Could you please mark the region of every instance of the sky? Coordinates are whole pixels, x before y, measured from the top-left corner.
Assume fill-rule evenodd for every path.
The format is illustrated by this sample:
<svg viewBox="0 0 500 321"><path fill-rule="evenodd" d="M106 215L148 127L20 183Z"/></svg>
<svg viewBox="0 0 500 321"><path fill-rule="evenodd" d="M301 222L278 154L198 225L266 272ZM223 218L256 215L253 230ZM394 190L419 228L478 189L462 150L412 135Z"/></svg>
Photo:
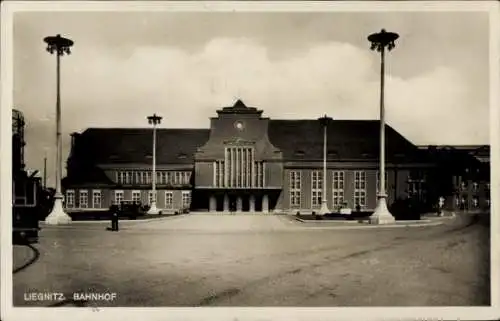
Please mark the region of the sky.
<svg viewBox="0 0 500 321"><path fill-rule="evenodd" d="M209 120L220 107L232 105L237 99L264 110L264 116L281 119L315 119L325 114L336 119L379 119L380 54L371 51L367 36L384 28L399 34L395 49L386 55L386 115L388 123L415 144L489 144L489 22L487 13L475 12L147 12L23 12L14 14L14 108L21 110L26 118L26 163L29 168L42 169L44 155L48 160L48 177L50 186L55 168L55 128L56 58L45 50L44 37L58 33L75 41L71 55L62 57L61 74L62 120L64 143L64 160L68 153L71 132L80 132L89 127L148 127L146 116L156 113L163 116L162 128L209 128Z"/></svg>

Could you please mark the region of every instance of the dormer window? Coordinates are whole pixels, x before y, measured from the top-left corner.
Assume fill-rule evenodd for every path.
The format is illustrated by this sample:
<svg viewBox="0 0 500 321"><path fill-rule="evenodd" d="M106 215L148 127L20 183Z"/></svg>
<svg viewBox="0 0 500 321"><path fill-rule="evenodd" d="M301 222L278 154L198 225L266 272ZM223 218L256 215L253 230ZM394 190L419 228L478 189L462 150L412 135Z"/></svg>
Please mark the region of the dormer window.
<svg viewBox="0 0 500 321"><path fill-rule="evenodd" d="M183 153L180 153L178 156L179 159L186 159L187 157L187 155Z"/></svg>
<svg viewBox="0 0 500 321"><path fill-rule="evenodd" d="M297 151L295 151L294 155L297 156L301 157L305 155L305 152L301 150Z"/></svg>

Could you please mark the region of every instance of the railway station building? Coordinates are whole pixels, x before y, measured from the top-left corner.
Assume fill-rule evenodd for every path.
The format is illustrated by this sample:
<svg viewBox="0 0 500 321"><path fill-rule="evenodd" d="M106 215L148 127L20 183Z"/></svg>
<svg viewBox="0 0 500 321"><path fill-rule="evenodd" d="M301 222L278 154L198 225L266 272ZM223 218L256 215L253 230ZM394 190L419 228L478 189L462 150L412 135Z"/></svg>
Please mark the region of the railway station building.
<svg viewBox="0 0 500 321"><path fill-rule="evenodd" d="M70 154L67 161L67 175L63 181L66 211L90 211L107 210L111 205L126 201L136 201L147 205L156 196L156 205L164 214L186 209L191 211L269 213L309 213L319 210L324 196L331 211L338 211L340 207L359 208L364 211L373 211L377 203L379 158L379 132L380 124L378 120L331 120L327 127L327 179L323 182L323 157L324 127L318 119L281 120L263 117L263 110L247 106L239 99L234 105L216 110L207 129L157 129L156 172L156 195L152 191L152 128L89 128L80 133L72 133ZM458 188L474 189L482 197L467 196L466 201L471 206L482 207L490 205L486 191L489 177L482 169L481 179L464 175L463 168L447 177L438 177L440 170L436 155L445 148L423 148L412 143L390 126L386 124L386 183L389 205L397 199L415 198L425 202L433 202L439 191L433 191L431 186L437 179L450 181ZM448 206L453 207L462 204L463 196L453 189L446 196ZM465 156L472 163L476 164L472 157ZM479 171L470 167L470 173ZM462 185L465 179L471 184ZM327 185L323 196L323 184ZM461 197L457 204L456 197Z"/></svg>

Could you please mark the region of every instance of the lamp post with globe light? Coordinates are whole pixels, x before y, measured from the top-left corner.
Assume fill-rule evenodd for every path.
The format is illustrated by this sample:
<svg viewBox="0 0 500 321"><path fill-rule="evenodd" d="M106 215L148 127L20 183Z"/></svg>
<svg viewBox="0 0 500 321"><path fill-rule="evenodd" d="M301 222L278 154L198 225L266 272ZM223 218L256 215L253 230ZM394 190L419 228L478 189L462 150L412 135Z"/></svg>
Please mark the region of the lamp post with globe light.
<svg viewBox="0 0 500 321"><path fill-rule="evenodd" d="M44 37L44 41L47 45L47 51L51 54L56 54L56 180L56 189L54 199L54 204L50 214L46 217L45 222L50 225L67 224L71 222L71 217L64 212L62 201L63 201L63 197L61 189L62 173L62 149L61 126L61 110L60 87L60 58L66 54L68 55L71 53L70 48L73 46L74 42L58 34L55 36Z"/></svg>
<svg viewBox="0 0 500 321"><path fill-rule="evenodd" d="M372 34L368 36L368 39L371 43L371 50L378 51L381 55L381 68L380 75L381 79L380 84L380 149L379 190L377 206L374 213L370 217L370 224L388 224L392 223L396 220L389 211L387 204L387 198L385 182L385 108L384 104L385 76L385 51L390 51L395 48L395 42L399 37L398 33L388 32L383 28L381 32Z"/></svg>
<svg viewBox="0 0 500 321"><path fill-rule="evenodd" d="M155 114L147 117L148 123L153 125L153 152L152 159L153 157L152 170L152 198L148 214L158 214L159 212L156 206L157 197L156 196L156 126L161 123L162 117Z"/></svg>

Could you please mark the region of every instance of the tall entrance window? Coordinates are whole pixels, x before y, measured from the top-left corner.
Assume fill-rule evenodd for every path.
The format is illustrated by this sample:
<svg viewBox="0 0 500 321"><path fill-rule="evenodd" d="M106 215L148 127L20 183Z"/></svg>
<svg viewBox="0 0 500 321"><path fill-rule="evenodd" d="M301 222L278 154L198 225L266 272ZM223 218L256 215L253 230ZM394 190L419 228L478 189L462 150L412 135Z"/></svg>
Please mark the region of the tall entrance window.
<svg viewBox="0 0 500 321"><path fill-rule="evenodd" d="M245 146L233 146L225 148L225 155L224 160L216 160L213 165L214 167L213 182L214 187L237 188L262 188L265 184L265 163L262 161L255 161L255 155L254 148Z"/></svg>

